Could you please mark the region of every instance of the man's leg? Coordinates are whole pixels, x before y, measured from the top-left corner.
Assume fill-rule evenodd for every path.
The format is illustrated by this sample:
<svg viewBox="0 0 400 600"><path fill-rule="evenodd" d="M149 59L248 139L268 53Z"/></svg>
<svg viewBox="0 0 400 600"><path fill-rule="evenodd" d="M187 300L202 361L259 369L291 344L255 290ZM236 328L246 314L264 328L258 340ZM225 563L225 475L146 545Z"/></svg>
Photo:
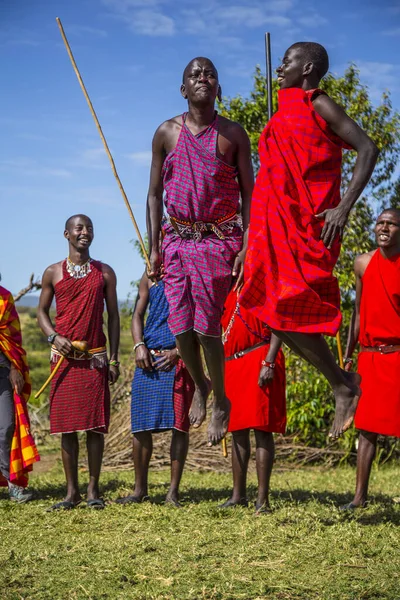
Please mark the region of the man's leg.
<svg viewBox="0 0 400 600"><path fill-rule="evenodd" d="M67 493L65 499L65 501L75 504L79 503L81 500L78 483L78 467L79 445L77 433L63 433L61 438L62 456L63 465L67 484Z"/></svg>
<svg viewBox="0 0 400 600"><path fill-rule="evenodd" d="M102 463L104 448L104 435L93 431L87 431L86 444L87 444L88 460L90 478L87 490L87 499L91 500L100 498L99 489L99 481Z"/></svg>
<svg viewBox="0 0 400 600"><path fill-rule="evenodd" d="M375 456L378 434L365 431L361 431L360 433L357 457L356 492L351 504L355 507L365 505L367 499L370 474L372 465Z"/></svg>
<svg viewBox="0 0 400 600"><path fill-rule="evenodd" d="M233 490L231 498L219 507L222 508L228 508L240 505L247 506L248 502L246 496L246 485L248 465L250 454L250 442L249 429L232 432L232 461L233 483Z"/></svg>
<svg viewBox="0 0 400 600"><path fill-rule="evenodd" d="M224 376L225 368L225 359L223 346L221 338L209 336L197 333L198 338L203 349L207 367L210 376L214 399L212 413L208 428L208 440L210 446L218 444L226 434L229 420L230 410L230 403L225 394Z"/></svg>
<svg viewBox="0 0 400 600"><path fill-rule="evenodd" d="M153 449L152 440L152 433L148 431L143 431L133 433L133 455L135 475L135 484L133 494L123 497L117 499L116 502L122 504L141 503L144 499L148 499L148 471Z"/></svg>
<svg viewBox="0 0 400 600"><path fill-rule="evenodd" d="M10 474L10 457L12 441L15 427L14 421L15 417L14 414L15 412L12 387L9 378L9 369L0 366L0 471L7 480L9 480Z"/></svg>
<svg viewBox="0 0 400 600"><path fill-rule="evenodd" d="M353 420L359 396L361 392L359 387L360 377L357 373L346 372L337 365L336 361L323 336L319 334L306 334L294 332L284 332L282 338L289 347L315 367L326 377L332 388L335 397L336 407L335 418L330 433L331 437L336 438L342 435L350 426ZM281 338L281 332L275 329L274 333Z"/></svg>
<svg viewBox="0 0 400 600"><path fill-rule="evenodd" d="M206 415L206 402L211 390L211 386L210 382L205 375L203 367L199 341L196 333L191 329L176 336L176 341L180 355L195 384L195 392L193 398L189 415L190 424L196 428L200 426L204 420Z"/></svg>
<svg viewBox="0 0 400 600"><path fill-rule="evenodd" d="M179 500L179 487L189 446L189 433L184 432L173 429L172 434L170 454L171 462L171 482L169 490L166 497L166 503L170 503L176 507L180 507Z"/></svg>
<svg viewBox="0 0 400 600"><path fill-rule="evenodd" d="M256 465L258 481L258 494L256 502L256 512L262 512L266 509L269 509L269 489L270 479L274 461L275 451L274 439L272 433L255 429L256 449Z"/></svg>

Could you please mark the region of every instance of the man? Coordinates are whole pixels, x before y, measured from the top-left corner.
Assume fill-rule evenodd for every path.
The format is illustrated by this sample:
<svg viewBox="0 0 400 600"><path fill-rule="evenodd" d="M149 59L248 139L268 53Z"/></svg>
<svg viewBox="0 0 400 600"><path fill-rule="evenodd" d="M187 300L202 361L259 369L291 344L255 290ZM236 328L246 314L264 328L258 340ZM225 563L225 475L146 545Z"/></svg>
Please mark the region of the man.
<svg viewBox="0 0 400 600"><path fill-rule="evenodd" d="M68 241L69 251L68 258L48 267L43 276L38 312L38 323L52 346L51 355L52 371L62 358L66 358L52 381L50 396L50 425L52 434L61 433L62 459L67 482L67 493L64 500L55 504L51 509L72 509L82 502L78 485L78 456L79 448L77 431L86 431L86 437L90 478L87 490L87 505L91 508L104 508L104 502L99 495L99 481L104 445L104 435L108 430L110 407L110 396L108 382L115 383L119 375L118 351L119 343L119 316L116 292L116 279L114 271L107 265L90 258L89 249L94 237L93 223L89 217L80 214L70 217L66 222L64 236ZM104 300L108 315L108 334L111 361L107 362L106 338L103 331ZM80 352L73 347L75 341L87 341L89 352ZM51 321L49 313L54 296L56 301L55 327Z"/></svg>
<svg viewBox="0 0 400 600"><path fill-rule="evenodd" d="M341 510L353 510L366 504L371 467L375 455L378 435L383 435L400 437L400 209L387 209L378 217L375 229L376 242L378 249L359 256L355 259L356 289L355 309L349 332L345 361L347 369L352 365L351 357L358 341L361 347L358 359L358 371L361 376L362 393L355 416L355 425L360 431L357 459L357 476L355 496L351 503L344 506Z"/></svg>
<svg viewBox="0 0 400 600"><path fill-rule="evenodd" d="M378 151L374 143L340 107L317 87L329 68L328 54L320 44L299 41L286 51L282 64L277 70L279 88L279 110L271 119L261 135L259 147L261 165L253 196L245 284L240 302L256 316L268 324L280 339L321 372L331 384L336 402L336 413L330 435L335 439L351 426L360 391L358 375L347 373L339 368L322 335L336 335L341 322L339 289L336 278L332 275L340 250L340 241L352 207L368 182L377 159ZM357 150L357 159L349 186L342 196L340 192L342 152L343 147Z"/></svg>
<svg viewBox="0 0 400 600"><path fill-rule="evenodd" d="M133 437L133 453L135 473L135 489L133 495L116 500L120 504L140 503L148 498L148 470L152 452L152 432L156 433L172 429L171 452L171 482L166 498L167 503L179 508L179 487L188 450L189 436L189 411L194 391L194 384L178 353L174 337L170 331L167 323L169 308L165 295L163 281L159 281L157 285L149 280L145 272L140 282L136 304L132 320L132 333L136 363L136 368L132 388L131 419ZM148 307L149 309L145 327L143 322Z"/></svg>
<svg viewBox="0 0 400 600"><path fill-rule="evenodd" d="M188 102L188 112L164 122L155 133L148 200L148 233L151 246L151 278L158 277L162 261L165 269L165 291L170 308L169 326L176 339L178 349L196 385L190 417L191 424L198 428L206 416L206 401L210 391L210 383L204 375L200 351L202 346L215 399L208 430L209 446L218 443L226 433L230 407L224 388L224 355L221 340L220 321L224 303L230 288L233 276L238 276L237 285L241 283L243 264L246 251L250 201L253 187L253 173L248 136L240 125L217 115L214 101L222 96L217 71L210 59L200 57L192 60L184 70L181 94ZM166 220L163 228L165 233L161 256L159 239L163 209L163 195L165 191ZM239 210L243 225L244 237L240 225Z"/></svg>
<svg viewBox="0 0 400 600"><path fill-rule="evenodd" d="M8 486L10 500L20 503L28 502L34 495L26 489L28 482L28 474L32 469L32 464L40 459L33 438L29 430L29 420L27 404L31 390L29 371L25 352L22 346L22 339L19 319L12 295L8 290L0 286L0 486Z"/></svg>
<svg viewBox="0 0 400 600"><path fill-rule="evenodd" d="M258 483L258 493L255 505L257 515L269 512L269 485L274 459L274 443L273 432L284 433L286 424L285 385L285 367L284 356L280 348L282 343L264 324L238 304L238 294L234 289L229 295L226 301L222 324L224 330L223 339L226 360L225 383L227 395L231 402L231 412L228 430L232 432L232 452L233 488L232 497L219 507L230 508L239 505L247 506L246 482L248 465L250 456L250 429L254 429L256 444L256 463Z"/></svg>

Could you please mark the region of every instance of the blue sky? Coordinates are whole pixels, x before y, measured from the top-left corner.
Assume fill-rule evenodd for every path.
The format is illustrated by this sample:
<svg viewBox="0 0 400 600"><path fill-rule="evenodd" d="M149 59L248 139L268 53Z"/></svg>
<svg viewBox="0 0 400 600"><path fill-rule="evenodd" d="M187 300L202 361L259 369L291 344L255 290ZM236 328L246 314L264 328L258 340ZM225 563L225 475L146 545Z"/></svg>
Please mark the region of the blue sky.
<svg viewBox="0 0 400 600"><path fill-rule="evenodd" d="M264 31L271 31L274 68L288 46L298 40L314 40L326 46L330 55L332 73L341 74L349 62L354 61L360 68L362 81L368 85L374 102L378 102L382 91L391 90L393 106L400 110L400 4L395 0L322 2L298 0L244 1L204 0L0 0L0 50L2 69L2 88L0 96L0 186L2 251L0 261L3 285L15 292L26 284L32 271L39 277L47 265L66 257L67 248L63 235L63 223L72 213L83 212L92 217L95 227L92 256L110 264L118 275L118 296L124 300L130 289L130 282L140 277L143 268L130 243L134 232L92 119L61 40L55 17L60 17L112 152L120 175L140 226L143 231L152 135L162 121L184 111L185 104L179 93L181 74L185 65L196 55L207 55L215 61L225 95L248 94L252 86L252 74L257 63L264 66Z"/></svg>

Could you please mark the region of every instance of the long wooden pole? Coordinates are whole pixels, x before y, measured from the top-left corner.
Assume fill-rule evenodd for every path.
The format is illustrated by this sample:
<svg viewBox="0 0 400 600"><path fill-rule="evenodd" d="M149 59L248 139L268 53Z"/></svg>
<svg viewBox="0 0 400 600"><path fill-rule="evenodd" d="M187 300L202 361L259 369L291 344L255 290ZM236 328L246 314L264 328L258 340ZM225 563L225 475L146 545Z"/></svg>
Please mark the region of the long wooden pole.
<svg viewBox="0 0 400 600"><path fill-rule="evenodd" d="M340 332L339 330L336 335L336 339L337 347L338 352L339 364L342 369L344 368L343 353L342 349Z"/></svg>
<svg viewBox="0 0 400 600"><path fill-rule="evenodd" d="M117 181L120 190L132 221L145 259L148 269L151 270L151 265L145 245L135 218L125 191L116 169L115 164L95 111L82 79L67 39L60 19L57 16L56 20L63 40L76 75L96 125L112 168L113 173Z"/></svg>
<svg viewBox="0 0 400 600"><path fill-rule="evenodd" d="M273 107L272 98L272 69L271 46L271 36L268 31L265 35L265 44L266 66L266 81L267 103L267 110L268 122L272 116L272 105Z"/></svg>

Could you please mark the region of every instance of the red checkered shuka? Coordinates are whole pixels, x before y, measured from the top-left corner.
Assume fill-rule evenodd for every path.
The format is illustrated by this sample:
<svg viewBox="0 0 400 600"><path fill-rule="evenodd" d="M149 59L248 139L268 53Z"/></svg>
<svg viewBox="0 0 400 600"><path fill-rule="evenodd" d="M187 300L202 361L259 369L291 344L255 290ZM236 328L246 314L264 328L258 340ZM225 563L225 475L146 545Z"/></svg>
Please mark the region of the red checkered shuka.
<svg viewBox="0 0 400 600"><path fill-rule="evenodd" d="M242 245L242 236L239 226L222 241L214 234L209 234L199 241L180 238L169 223L164 228L163 258L165 269L165 291L170 308L169 326L174 336L192 328L206 335L219 336L223 306L231 284L231 272L235 258ZM239 211L239 188L236 168L222 161L217 155L218 127L218 114L210 126L194 136L185 124L186 113L182 117L181 132L175 149L166 157L162 171L166 211L171 217L190 222L212 222Z"/></svg>
<svg viewBox="0 0 400 600"><path fill-rule="evenodd" d="M347 147L341 139L332 132L324 119L317 114L311 101L321 90L304 91L298 88L279 90L279 109L269 122L260 137L259 150L261 164L254 191L252 202L248 250L245 268L245 284L239 302L269 326L278 330L335 335L341 323L339 286L332 273L340 252L340 241L337 239L329 251L320 239L323 222L314 218L317 213L336 207L340 201L342 149Z"/></svg>
<svg viewBox="0 0 400 600"><path fill-rule="evenodd" d="M78 431L94 430L105 434L108 430L110 406L110 396L108 384L108 366L93 366L89 360L66 359L52 381L50 396L50 421L51 433L67 433ZM57 315L55 321L57 332L73 341L87 341L91 349L105 346L106 338L103 329L104 291L104 282L101 262L91 260L91 273L80 279L75 279L67 272L65 260L63 264L63 279L55 285L56 311ZM53 369L56 363L52 363Z"/></svg>

